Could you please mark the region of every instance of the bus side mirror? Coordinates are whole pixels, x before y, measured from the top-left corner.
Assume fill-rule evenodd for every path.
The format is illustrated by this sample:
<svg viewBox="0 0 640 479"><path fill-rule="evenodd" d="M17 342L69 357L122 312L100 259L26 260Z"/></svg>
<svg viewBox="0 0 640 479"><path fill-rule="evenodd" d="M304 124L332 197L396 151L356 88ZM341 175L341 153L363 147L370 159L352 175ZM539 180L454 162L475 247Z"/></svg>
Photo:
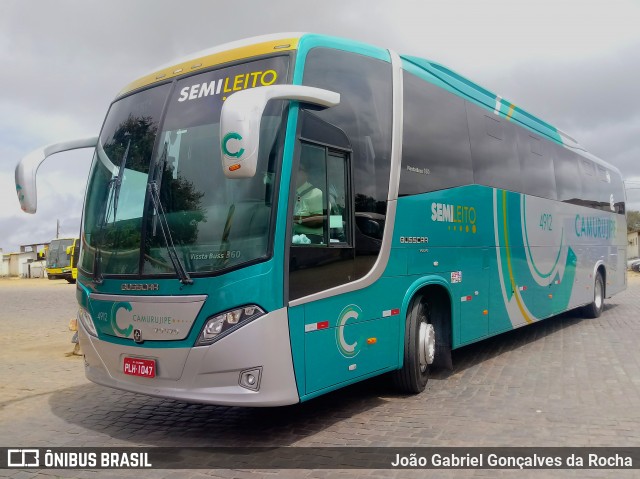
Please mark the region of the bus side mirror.
<svg viewBox="0 0 640 479"><path fill-rule="evenodd" d="M68 246L66 249L66 255L68 255L68 256L72 254L72 246Z"/></svg>
<svg viewBox="0 0 640 479"><path fill-rule="evenodd" d="M265 109L269 100L294 100L324 107L331 107L340 104L340 94L332 91L311 87L295 85L274 85L272 86L260 87L239 91L230 96L223 105L221 115L220 125L221 155L224 174L229 178L249 178L255 176L259 149L260 123Z"/></svg>
<svg viewBox="0 0 640 479"><path fill-rule="evenodd" d="M39 167L46 158L56 153L76 149L83 148L96 147L98 136L48 145L33 151L23 158L17 165L15 169L15 177L16 191L20 204L21 208L24 212L32 214L36 212L37 206L36 173Z"/></svg>

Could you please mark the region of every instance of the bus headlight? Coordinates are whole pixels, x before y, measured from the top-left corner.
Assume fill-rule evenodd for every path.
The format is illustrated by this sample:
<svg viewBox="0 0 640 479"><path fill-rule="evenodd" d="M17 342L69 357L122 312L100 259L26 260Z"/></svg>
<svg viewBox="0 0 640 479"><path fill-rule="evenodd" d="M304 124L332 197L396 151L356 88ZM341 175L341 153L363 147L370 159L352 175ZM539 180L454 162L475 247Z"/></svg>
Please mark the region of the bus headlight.
<svg viewBox="0 0 640 479"><path fill-rule="evenodd" d="M87 332L93 336L97 337L98 335L93 321L91 315L88 311L81 307L78 309L77 318L82 324L85 328Z"/></svg>
<svg viewBox="0 0 640 479"><path fill-rule="evenodd" d="M249 305L215 315L207 320L197 341L195 346L201 346L211 344L227 333L238 328L247 323L265 314L265 311L255 305Z"/></svg>

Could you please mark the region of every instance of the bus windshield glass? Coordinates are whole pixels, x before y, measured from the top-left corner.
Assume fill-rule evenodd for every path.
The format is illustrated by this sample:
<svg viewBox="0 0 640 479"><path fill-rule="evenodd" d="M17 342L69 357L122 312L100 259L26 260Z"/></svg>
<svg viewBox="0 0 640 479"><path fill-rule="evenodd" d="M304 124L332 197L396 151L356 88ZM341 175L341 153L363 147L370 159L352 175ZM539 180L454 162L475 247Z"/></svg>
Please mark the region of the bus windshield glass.
<svg viewBox="0 0 640 479"><path fill-rule="evenodd" d="M70 266L71 256L66 253L67 247L72 246L74 239L56 239L51 241L48 250L46 262L47 268L64 268Z"/></svg>
<svg viewBox="0 0 640 479"><path fill-rule="evenodd" d="M100 270L100 275L175 275L176 271L169 256L170 244L174 245L179 260L189 273L214 273L268 257L269 251L272 211L274 201L278 146L282 141L284 102L271 102L263 115L257 174L249 179L227 179L222 170L219 131L220 112L225 99L235 91L286 82L289 63L289 56L277 56L240 64L191 76L130 95L115 102L109 111L98 142L86 194L80 267L88 273ZM162 207L156 209L149 196L152 185ZM169 226L163 234L161 221Z"/></svg>

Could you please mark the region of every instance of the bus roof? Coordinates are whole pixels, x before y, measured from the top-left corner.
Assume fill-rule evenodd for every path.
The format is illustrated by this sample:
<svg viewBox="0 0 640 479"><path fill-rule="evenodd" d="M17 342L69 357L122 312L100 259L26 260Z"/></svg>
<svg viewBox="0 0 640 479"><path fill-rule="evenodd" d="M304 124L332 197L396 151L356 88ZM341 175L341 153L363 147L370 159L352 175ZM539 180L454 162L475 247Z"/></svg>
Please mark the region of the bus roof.
<svg viewBox="0 0 640 479"><path fill-rule="evenodd" d="M508 120L517 122L529 129L565 146L576 150L583 156L619 172L616 168L589 152L568 134L454 71L437 62L413 56L401 55L401 59L414 67L419 69L438 83L444 83L449 90L462 97L472 100ZM155 69L150 73L134 81L121 90L117 96L120 97L140 88L187 73L206 69L216 65L270 53L295 50L303 36L308 34L301 32L286 32L252 37L227 43L193 53L170 62ZM343 40L327 36L328 39Z"/></svg>
<svg viewBox="0 0 640 479"><path fill-rule="evenodd" d="M193 53L156 68L150 73L134 81L121 90L118 97L140 88L150 85L157 82L181 75L188 72L202 70L216 65L270 53L293 50L297 48L298 42L304 33L282 33L253 37L216 46L208 49Z"/></svg>

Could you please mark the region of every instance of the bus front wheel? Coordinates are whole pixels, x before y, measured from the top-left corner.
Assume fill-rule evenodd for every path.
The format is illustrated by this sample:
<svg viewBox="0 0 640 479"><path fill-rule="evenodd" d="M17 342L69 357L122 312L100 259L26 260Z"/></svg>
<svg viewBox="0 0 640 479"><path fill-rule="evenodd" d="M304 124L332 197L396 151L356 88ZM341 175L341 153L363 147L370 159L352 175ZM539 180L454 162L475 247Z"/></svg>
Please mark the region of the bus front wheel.
<svg viewBox="0 0 640 479"><path fill-rule="evenodd" d="M602 275L600 271L597 271L594 283L594 295L593 302L584 307L585 315L589 318L598 318L601 314L603 310L604 304L604 296L605 292L604 285L604 281Z"/></svg>
<svg viewBox="0 0 640 479"><path fill-rule="evenodd" d="M429 320L429 309L421 296L417 296L412 301L407 314L405 329L404 359L402 368L395 372L393 377L394 383L399 390L405 393L420 393L425 389L429 376L430 367L434 360L436 347L436 336L434 327Z"/></svg>

